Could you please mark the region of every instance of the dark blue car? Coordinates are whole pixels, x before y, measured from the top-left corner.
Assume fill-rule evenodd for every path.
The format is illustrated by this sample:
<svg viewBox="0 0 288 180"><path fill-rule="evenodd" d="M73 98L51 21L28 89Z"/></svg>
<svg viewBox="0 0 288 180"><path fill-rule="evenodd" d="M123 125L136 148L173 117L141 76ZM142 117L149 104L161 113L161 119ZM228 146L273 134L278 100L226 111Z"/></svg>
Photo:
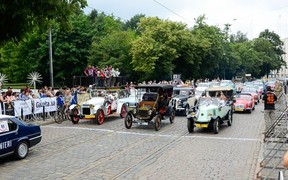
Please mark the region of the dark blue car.
<svg viewBox="0 0 288 180"><path fill-rule="evenodd" d="M4 115L0 115L0 158L5 157L3 156L13 155L18 159L22 159L26 157L28 153L30 147L31 147L37 144L41 141L42 136L41 135L41 131L40 126L36 125L32 125L28 124L21 120L16 117L12 116Z"/></svg>

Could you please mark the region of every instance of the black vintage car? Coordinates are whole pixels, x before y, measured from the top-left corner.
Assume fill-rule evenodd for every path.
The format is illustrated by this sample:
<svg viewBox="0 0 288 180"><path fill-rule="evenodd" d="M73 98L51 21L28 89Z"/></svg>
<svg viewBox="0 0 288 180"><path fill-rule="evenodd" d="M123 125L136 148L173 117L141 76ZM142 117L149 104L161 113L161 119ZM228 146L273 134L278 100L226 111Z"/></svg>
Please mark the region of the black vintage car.
<svg viewBox="0 0 288 180"><path fill-rule="evenodd" d="M188 115L190 109L195 107L197 103L197 100L195 96L194 88L190 86L182 86L178 87L174 87L173 92L172 100L171 101L171 105L175 108L176 112L176 113L180 113L180 114L185 116Z"/></svg>
<svg viewBox="0 0 288 180"><path fill-rule="evenodd" d="M169 103L172 97L173 86L172 85L160 84L153 84L151 85L143 85L135 87L136 88L145 89L145 93L143 95L142 100L138 103L136 107L128 112L126 117L125 118L125 126L128 130L132 127L132 123L137 123L140 125L147 125L153 123L156 131L160 129L162 120L170 120L170 124L174 122L175 115L175 111L173 107Z"/></svg>

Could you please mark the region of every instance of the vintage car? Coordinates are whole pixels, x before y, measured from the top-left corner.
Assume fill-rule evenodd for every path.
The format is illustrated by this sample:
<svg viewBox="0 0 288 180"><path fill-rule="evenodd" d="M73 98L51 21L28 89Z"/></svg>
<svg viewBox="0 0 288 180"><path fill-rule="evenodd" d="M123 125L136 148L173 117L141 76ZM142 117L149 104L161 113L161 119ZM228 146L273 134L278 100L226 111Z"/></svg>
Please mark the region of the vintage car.
<svg viewBox="0 0 288 180"><path fill-rule="evenodd" d="M246 86L248 87L243 88L241 92L242 93L247 93L251 94L254 100L256 105L260 102L260 96L257 91L257 89L253 86Z"/></svg>
<svg viewBox="0 0 288 180"><path fill-rule="evenodd" d="M174 87L173 90L172 100L169 102L171 102L171 106L173 106L176 111L176 113L178 112L182 114L183 115L187 116L190 108L194 108L196 106L197 102L197 100L194 93L194 88L193 88L190 86L182 86L180 87Z"/></svg>
<svg viewBox="0 0 288 180"><path fill-rule="evenodd" d="M134 109L137 105L142 99L143 94L145 93L145 89L131 89L130 92L129 96L124 98L118 99L117 106L117 113L121 115L119 116L122 118L126 116L126 114L121 113L122 108L127 107L127 111Z"/></svg>
<svg viewBox="0 0 288 180"><path fill-rule="evenodd" d="M169 103L172 97L173 86L172 85L164 84L153 84L149 85L145 85L137 86L136 89L145 89L145 93L143 95L142 99L133 110L128 111L127 115L125 118L125 126L128 130L132 127L132 123L136 123L140 125L144 125L153 124L156 131L160 130L162 120L169 120L171 124L172 123L174 122L175 115L175 111L173 107Z"/></svg>
<svg viewBox="0 0 288 180"><path fill-rule="evenodd" d="M227 123L229 127L230 126L232 125L233 115L233 101L234 103L233 97L234 93L233 92L233 88L229 86L230 87L214 87L206 89L206 95L204 98L203 96L199 98L198 107L197 111L195 112L192 111L188 116L187 114L187 127L189 132L194 132L194 128L196 127L201 128L212 128L214 133L217 134L219 133L219 126L222 124ZM225 95L227 100L221 100L216 97L217 92L218 93L221 92Z"/></svg>
<svg viewBox="0 0 288 180"><path fill-rule="evenodd" d="M71 120L74 124L78 123L80 119L93 120L95 120L98 125L99 125L103 124L105 117L107 117L118 112L119 112L121 117L125 117L127 113L127 109L126 104L122 104L121 109L117 111L117 103L118 98L117 91L113 90L98 89L94 89L90 91L88 99L82 103L74 104L69 107ZM79 99L78 96L77 94L77 99Z"/></svg>
<svg viewBox="0 0 288 180"><path fill-rule="evenodd" d="M236 93L237 89L235 83L231 80L221 80L220 82L220 86L225 87L229 86L232 87L233 91L233 93Z"/></svg>
<svg viewBox="0 0 288 180"><path fill-rule="evenodd" d="M247 112L252 113L253 110L255 110L255 102L251 94L247 93L240 93L236 95L235 98L236 101L234 103L234 112Z"/></svg>
<svg viewBox="0 0 288 180"><path fill-rule="evenodd" d="M42 136L41 135L41 130L39 126L37 125L32 125L28 124L21 120L16 117L12 116L4 115L0 115L0 158L11 155L13 155L18 159L22 159L26 157L28 153L30 147L31 147L37 144L41 141Z"/></svg>

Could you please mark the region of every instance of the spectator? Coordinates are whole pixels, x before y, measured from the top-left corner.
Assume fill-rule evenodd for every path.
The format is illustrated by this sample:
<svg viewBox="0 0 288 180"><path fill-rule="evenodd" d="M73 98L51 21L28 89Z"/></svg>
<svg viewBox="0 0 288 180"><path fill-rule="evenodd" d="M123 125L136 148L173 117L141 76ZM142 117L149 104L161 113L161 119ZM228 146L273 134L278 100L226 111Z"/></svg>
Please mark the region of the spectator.
<svg viewBox="0 0 288 180"><path fill-rule="evenodd" d="M270 86L267 86L266 91L268 91L264 95L262 99L264 104L264 113L265 127L265 131L266 133L273 124L273 120L275 120L275 101L277 101L277 97L272 91Z"/></svg>

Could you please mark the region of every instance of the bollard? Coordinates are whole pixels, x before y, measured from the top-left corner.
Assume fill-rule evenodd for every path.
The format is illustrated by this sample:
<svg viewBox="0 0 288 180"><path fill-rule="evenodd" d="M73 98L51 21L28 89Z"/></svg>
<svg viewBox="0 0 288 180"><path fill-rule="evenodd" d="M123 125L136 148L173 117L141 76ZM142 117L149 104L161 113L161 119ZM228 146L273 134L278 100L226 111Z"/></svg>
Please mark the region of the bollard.
<svg viewBox="0 0 288 180"><path fill-rule="evenodd" d="M24 120L23 109L22 107L21 110L21 119Z"/></svg>
<svg viewBox="0 0 288 180"><path fill-rule="evenodd" d="M43 121L45 121L46 117L45 110L45 106L43 106Z"/></svg>

